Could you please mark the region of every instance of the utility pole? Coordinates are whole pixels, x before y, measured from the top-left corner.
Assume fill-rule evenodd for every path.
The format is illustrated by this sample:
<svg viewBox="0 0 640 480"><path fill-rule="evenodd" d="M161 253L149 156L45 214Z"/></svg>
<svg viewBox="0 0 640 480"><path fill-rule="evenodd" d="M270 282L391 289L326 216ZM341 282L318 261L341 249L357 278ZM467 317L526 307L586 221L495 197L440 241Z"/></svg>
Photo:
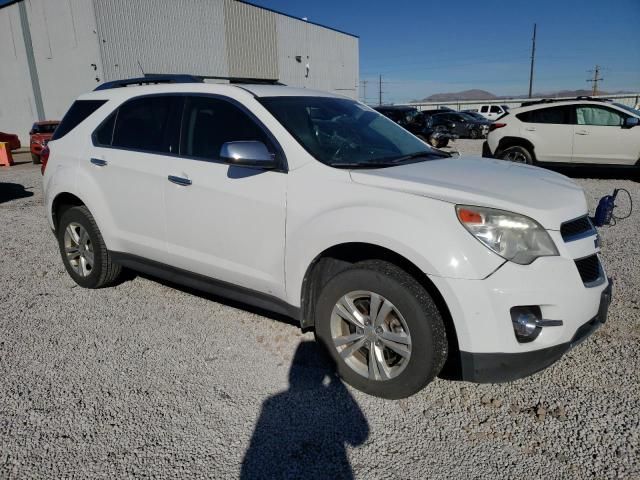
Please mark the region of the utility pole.
<svg viewBox="0 0 640 480"><path fill-rule="evenodd" d="M536 35L537 25L538 24L534 23L533 36L532 40L531 61L530 72L529 83L529 87L528 98L532 98L533 77L534 67L535 53L536 39Z"/></svg>
<svg viewBox="0 0 640 480"><path fill-rule="evenodd" d="M589 72L593 72L594 74L593 79L588 79L587 82L593 83L592 88L592 96L596 96L598 91L598 82L604 80L600 75L601 67L598 65L596 65L594 70L590 70Z"/></svg>
<svg viewBox="0 0 640 480"><path fill-rule="evenodd" d="M382 104L382 75L379 75L379 90L378 101L379 99L378 105L381 106Z"/></svg>
<svg viewBox="0 0 640 480"><path fill-rule="evenodd" d="M366 90L367 80L362 80L363 91L363 95L362 102L366 104L367 98L366 94Z"/></svg>

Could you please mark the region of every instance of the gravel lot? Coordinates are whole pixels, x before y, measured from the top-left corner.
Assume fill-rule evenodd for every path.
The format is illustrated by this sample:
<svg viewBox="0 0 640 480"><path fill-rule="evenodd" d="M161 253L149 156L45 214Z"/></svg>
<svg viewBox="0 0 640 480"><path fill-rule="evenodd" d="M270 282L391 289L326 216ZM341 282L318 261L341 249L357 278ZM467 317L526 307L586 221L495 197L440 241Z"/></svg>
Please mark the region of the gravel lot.
<svg viewBox="0 0 640 480"><path fill-rule="evenodd" d="M40 170L22 154L15 159L25 163L0 171L0 356L0 478L124 478L128 477L275 478L640 478L640 346L640 241L640 211L615 227L603 229L605 265L617 284L608 322L597 333L545 372L509 384L485 385L439 380L408 400L389 401L373 398L346 387L331 375L310 334L303 334L289 321L143 277L134 277L114 288L92 291L76 287L65 271L43 213ZM631 191L640 210L640 184L635 180L578 178L594 208L597 199L618 185ZM454 149L479 154L481 141L456 141Z"/></svg>

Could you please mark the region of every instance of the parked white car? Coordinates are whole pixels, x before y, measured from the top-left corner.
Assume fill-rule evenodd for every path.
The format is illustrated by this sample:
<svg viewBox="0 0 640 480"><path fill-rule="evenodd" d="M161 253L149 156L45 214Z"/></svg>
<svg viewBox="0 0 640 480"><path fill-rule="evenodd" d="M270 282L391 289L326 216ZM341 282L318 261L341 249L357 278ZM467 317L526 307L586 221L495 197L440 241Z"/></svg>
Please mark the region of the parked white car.
<svg viewBox="0 0 640 480"><path fill-rule="evenodd" d="M179 77L171 85L127 86L130 82L113 82L80 97L68 111L49 146L50 154L43 169L46 212L68 273L80 287L97 288L115 284L123 266L294 317L324 344L342 377L357 389L385 398L402 398L417 392L439 374L480 382L506 381L534 373L553 363L605 321L612 289L598 255L597 233L588 218L584 191L569 178L545 170L491 159L454 158L433 149L390 120L357 101L323 92L272 85L206 84Z"/></svg>
<svg viewBox="0 0 640 480"><path fill-rule="evenodd" d="M485 118L493 121L500 117L509 111L509 106L505 105L486 104L478 107L476 111Z"/></svg>
<svg viewBox="0 0 640 480"><path fill-rule="evenodd" d="M540 101L524 107L513 109L491 126L487 141L483 149L483 156L499 158L528 164L541 163L566 164L599 164L631 166L640 164L640 112L628 106L604 100L577 99L566 101Z"/></svg>

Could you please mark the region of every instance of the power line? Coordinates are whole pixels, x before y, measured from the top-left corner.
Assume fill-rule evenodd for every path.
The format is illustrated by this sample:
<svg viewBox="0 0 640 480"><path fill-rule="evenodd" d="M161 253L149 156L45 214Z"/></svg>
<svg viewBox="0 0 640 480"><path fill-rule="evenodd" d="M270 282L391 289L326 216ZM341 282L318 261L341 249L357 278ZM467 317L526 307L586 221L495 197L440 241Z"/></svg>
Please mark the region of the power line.
<svg viewBox="0 0 640 480"><path fill-rule="evenodd" d="M601 67L598 65L596 65L594 70L589 70L589 72L593 72L594 74L593 78L591 79L587 79L587 82L592 83L592 96L596 96L598 91L598 82L604 80L604 78L600 77Z"/></svg>
<svg viewBox="0 0 640 480"><path fill-rule="evenodd" d="M531 58L530 72L529 81L529 85L528 98L532 98L533 79L534 67L535 55L536 39L536 35L537 25L538 24L534 23L532 43Z"/></svg>

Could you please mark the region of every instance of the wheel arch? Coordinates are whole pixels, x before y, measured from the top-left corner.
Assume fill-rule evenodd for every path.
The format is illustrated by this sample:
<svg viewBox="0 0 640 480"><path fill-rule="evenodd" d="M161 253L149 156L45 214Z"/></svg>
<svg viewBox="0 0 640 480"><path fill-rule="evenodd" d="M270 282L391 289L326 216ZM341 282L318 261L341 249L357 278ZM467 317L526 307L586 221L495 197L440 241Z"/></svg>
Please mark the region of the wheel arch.
<svg viewBox="0 0 640 480"><path fill-rule="evenodd" d="M528 140L521 137L507 136L501 138L496 149L495 156L499 158L499 155L506 149L510 147L517 146L521 146L527 148L531 154L534 162L537 161L536 158L535 148L533 144Z"/></svg>
<svg viewBox="0 0 640 480"><path fill-rule="evenodd" d="M443 371L449 370L448 364L455 364L458 360L459 356L458 335L450 311L443 296L435 285L423 271L411 261L405 257L387 248L375 244L360 242L348 242L334 245L326 249L316 256L307 269L302 282L300 317L302 328L306 330L311 329L315 326L315 313L313 308L324 285L333 277L355 263L365 260L382 260L387 261L401 268L418 281L421 286L427 291L435 303L443 319L449 345L449 359Z"/></svg>
<svg viewBox="0 0 640 480"><path fill-rule="evenodd" d="M52 203L51 210L51 214L55 231L57 231L59 221L64 212L68 209L75 206L82 206L86 205L84 201L74 194L67 192L62 192L57 194Z"/></svg>

